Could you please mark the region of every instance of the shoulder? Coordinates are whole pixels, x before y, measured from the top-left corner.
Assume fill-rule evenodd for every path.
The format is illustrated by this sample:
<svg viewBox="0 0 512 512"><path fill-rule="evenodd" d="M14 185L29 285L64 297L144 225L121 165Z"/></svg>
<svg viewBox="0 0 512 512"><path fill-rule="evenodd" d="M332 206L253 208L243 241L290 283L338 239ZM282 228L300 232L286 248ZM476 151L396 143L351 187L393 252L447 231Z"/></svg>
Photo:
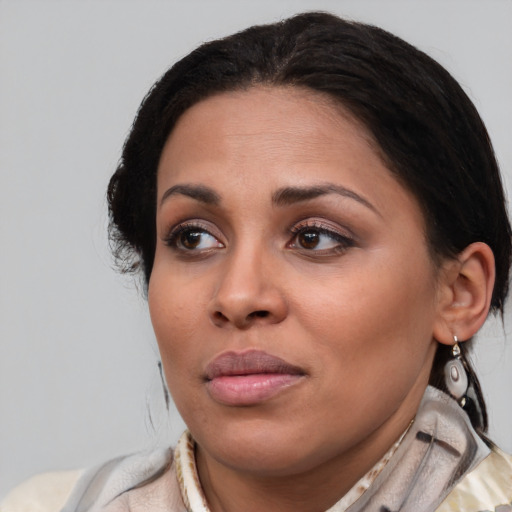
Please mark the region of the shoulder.
<svg viewBox="0 0 512 512"><path fill-rule="evenodd" d="M168 509L166 504L173 501L179 503L181 499L173 461L173 450L169 448L156 448L113 459L89 469L79 478L61 512L74 512L78 510L87 510L124 511L141 512L147 510L150 503L152 512L174 510L183 510L179 507ZM11 512L1 510L0 512Z"/></svg>
<svg viewBox="0 0 512 512"><path fill-rule="evenodd" d="M0 505L0 512L69 512L79 510L102 509L108 506L108 510L127 510L140 512L146 510L147 503L151 503L153 511L168 510L163 504L175 502L174 510L183 511L180 492L173 462L172 449L167 448L146 451L113 459L84 471L51 472L35 476L13 489Z"/></svg>
<svg viewBox="0 0 512 512"><path fill-rule="evenodd" d="M76 483L79 479L83 472L81 470L73 471L51 472L37 475L24 482L12 490L0 504L0 512L59 512L64 505Z"/></svg>
<svg viewBox="0 0 512 512"><path fill-rule="evenodd" d="M462 510L474 512L489 511L512 512L512 457L491 444L491 453L459 482L450 493L437 510L437 512L452 512Z"/></svg>

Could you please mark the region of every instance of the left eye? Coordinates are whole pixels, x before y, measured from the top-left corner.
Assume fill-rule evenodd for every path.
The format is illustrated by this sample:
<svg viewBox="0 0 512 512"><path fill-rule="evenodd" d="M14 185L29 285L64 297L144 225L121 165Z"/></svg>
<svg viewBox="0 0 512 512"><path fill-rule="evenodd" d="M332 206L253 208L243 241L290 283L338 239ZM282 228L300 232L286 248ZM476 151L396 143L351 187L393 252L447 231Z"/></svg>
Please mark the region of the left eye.
<svg viewBox="0 0 512 512"><path fill-rule="evenodd" d="M333 249L344 249L350 245L350 240L346 237L334 232L328 230L308 227L300 230L296 233L290 246L291 247L302 249L319 251Z"/></svg>
<svg viewBox="0 0 512 512"><path fill-rule="evenodd" d="M172 235L168 243L178 249L189 251L196 251L205 250L213 248L223 247L223 244L216 239L213 235L202 229L195 227L184 227L176 233Z"/></svg>

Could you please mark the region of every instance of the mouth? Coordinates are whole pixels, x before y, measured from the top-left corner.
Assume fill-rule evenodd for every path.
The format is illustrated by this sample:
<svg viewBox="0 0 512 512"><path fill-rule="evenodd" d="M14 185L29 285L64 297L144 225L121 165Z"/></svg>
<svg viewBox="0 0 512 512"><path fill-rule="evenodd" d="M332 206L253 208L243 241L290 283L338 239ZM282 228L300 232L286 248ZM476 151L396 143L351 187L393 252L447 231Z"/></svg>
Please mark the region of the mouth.
<svg viewBox="0 0 512 512"><path fill-rule="evenodd" d="M304 370L287 362L280 358L259 350L251 350L243 353L227 352L220 355L207 365L205 373L205 382L207 390L213 400L225 405L238 406L245 406L256 405L266 401L301 381L306 375Z"/></svg>

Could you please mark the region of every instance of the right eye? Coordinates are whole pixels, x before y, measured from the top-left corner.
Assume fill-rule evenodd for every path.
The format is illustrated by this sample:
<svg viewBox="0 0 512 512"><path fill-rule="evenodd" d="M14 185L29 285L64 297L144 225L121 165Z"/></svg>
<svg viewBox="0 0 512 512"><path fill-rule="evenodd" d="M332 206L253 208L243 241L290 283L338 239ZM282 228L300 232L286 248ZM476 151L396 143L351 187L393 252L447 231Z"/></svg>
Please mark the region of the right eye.
<svg viewBox="0 0 512 512"><path fill-rule="evenodd" d="M181 225L174 229L166 239L165 241L166 245L181 251L206 251L217 248L222 248L225 246L218 239L202 227L195 225Z"/></svg>

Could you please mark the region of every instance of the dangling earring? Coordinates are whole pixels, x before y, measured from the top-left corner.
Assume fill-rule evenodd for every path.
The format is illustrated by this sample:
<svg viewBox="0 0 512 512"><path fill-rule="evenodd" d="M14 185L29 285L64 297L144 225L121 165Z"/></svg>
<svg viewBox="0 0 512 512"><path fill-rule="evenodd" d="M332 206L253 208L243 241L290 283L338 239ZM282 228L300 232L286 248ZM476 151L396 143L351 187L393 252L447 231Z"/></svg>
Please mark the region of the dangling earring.
<svg viewBox="0 0 512 512"><path fill-rule="evenodd" d="M452 397L463 407L466 405L466 395L469 383L467 374L463 362L461 354L461 350L459 346L457 336L454 336L454 344L452 347L452 354L453 358L449 359L445 365L444 370L446 388Z"/></svg>
<svg viewBox="0 0 512 512"><path fill-rule="evenodd" d="M170 400L169 393L165 380L163 372L162 362L158 360L158 365L159 373L165 401L166 408L169 413Z"/></svg>

